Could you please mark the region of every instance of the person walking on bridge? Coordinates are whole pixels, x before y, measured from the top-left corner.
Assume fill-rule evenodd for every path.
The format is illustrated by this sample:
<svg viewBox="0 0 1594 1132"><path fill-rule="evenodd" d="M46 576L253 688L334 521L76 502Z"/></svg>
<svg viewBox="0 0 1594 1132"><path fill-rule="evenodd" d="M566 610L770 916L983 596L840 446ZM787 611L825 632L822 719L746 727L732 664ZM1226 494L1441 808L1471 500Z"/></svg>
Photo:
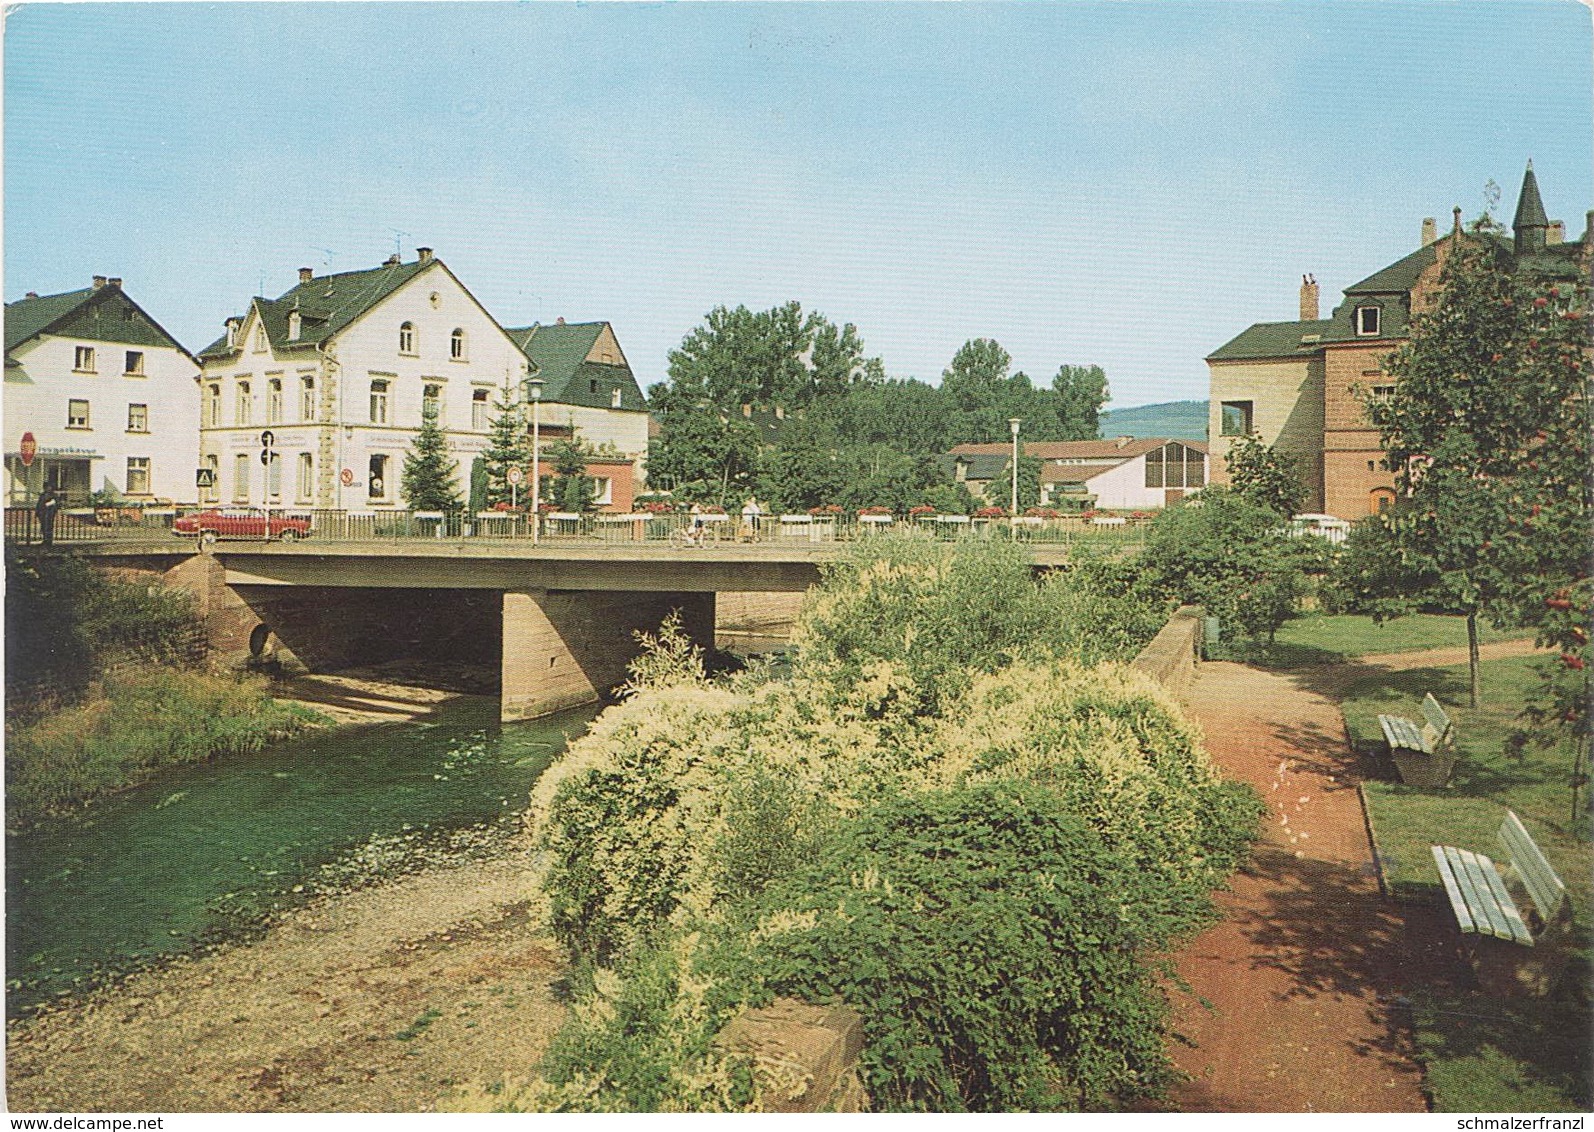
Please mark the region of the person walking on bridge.
<svg viewBox="0 0 1594 1132"><path fill-rule="evenodd" d="M44 548L53 546L55 518L61 506L61 500L53 487L46 486L36 502L35 513L39 524L41 541Z"/></svg>

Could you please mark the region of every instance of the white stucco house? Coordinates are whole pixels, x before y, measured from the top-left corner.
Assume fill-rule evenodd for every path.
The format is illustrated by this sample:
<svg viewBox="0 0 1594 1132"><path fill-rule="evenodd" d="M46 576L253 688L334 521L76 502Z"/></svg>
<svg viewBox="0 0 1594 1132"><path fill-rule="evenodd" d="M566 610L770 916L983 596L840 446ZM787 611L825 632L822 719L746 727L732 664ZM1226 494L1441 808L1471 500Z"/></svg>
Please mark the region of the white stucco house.
<svg viewBox="0 0 1594 1132"><path fill-rule="evenodd" d="M199 368L191 355L124 291L121 279L96 276L88 289L44 296L33 293L5 306L5 363L4 402L6 501L11 507L31 504L46 485L59 491L68 505L82 505L91 492L103 491L136 503L193 501L199 445L199 407L193 383ZM24 465L24 449L30 453L31 464Z"/></svg>
<svg viewBox="0 0 1594 1132"><path fill-rule="evenodd" d="M1207 446L1199 441L1121 437L1101 440L1024 443L1023 454L1041 459L1040 498L1041 506L1060 506L1072 500L1089 500L1092 506L1105 509L1153 510L1175 503L1207 483ZM948 456L955 480L965 483L975 493L996 503L1006 502L1011 446L1006 443L956 445Z"/></svg>
<svg viewBox="0 0 1594 1132"><path fill-rule="evenodd" d="M225 335L200 352L200 460L216 474L210 503L381 511L405 506L400 489L402 466L428 406L435 407L458 467L461 494L467 492L470 462L487 448L497 404L518 399L524 379L534 375L544 382L540 411L545 443L575 429L587 443L605 445L640 467L646 456L648 414L643 396L608 323L505 329L430 249L421 247L413 262L394 256L377 268L317 277L310 268L300 268L298 284L274 300L255 296L244 313L227 319ZM273 433L272 460L262 465L261 433Z"/></svg>

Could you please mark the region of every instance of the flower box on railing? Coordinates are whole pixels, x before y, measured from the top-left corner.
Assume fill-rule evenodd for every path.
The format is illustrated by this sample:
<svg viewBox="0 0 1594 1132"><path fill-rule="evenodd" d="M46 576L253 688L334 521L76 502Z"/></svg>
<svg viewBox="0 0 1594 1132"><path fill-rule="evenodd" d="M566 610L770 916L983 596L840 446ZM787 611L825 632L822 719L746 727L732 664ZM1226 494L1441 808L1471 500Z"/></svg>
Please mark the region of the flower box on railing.
<svg viewBox="0 0 1594 1132"><path fill-rule="evenodd" d="M869 514L859 513L858 518L858 523L878 529L893 523L895 518L889 514Z"/></svg>

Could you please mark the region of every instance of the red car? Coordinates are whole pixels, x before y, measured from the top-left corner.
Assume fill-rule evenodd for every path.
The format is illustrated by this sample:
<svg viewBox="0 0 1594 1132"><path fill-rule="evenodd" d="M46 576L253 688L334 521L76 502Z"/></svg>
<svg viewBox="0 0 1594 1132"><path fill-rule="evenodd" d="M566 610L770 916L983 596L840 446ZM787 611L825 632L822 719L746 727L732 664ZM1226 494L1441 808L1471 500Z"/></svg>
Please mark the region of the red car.
<svg viewBox="0 0 1594 1132"><path fill-rule="evenodd" d="M308 537L310 533L309 519L274 514L268 520L264 512L208 510L179 517L172 522L172 533L178 536L196 536L202 543L212 543L221 538L263 540L267 537L269 524L269 537L288 541Z"/></svg>

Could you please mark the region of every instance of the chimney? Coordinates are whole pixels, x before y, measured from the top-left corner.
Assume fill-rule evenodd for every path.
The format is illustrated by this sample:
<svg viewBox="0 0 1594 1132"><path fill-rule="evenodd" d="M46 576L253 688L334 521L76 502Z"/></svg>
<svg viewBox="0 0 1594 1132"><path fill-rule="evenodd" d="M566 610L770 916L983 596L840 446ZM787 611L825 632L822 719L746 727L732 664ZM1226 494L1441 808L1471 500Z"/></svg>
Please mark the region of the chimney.
<svg viewBox="0 0 1594 1132"><path fill-rule="evenodd" d="M122 284L122 279L118 277L110 277L107 281L107 286L112 289L120 289Z"/></svg>
<svg viewBox="0 0 1594 1132"><path fill-rule="evenodd" d="M1425 247L1435 242L1437 235L1436 219L1432 217L1426 217L1422 219L1421 236L1421 246Z"/></svg>
<svg viewBox="0 0 1594 1132"><path fill-rule="evenodd" d="M228 347L230 347L236 344L238 330L240 329L241 320L236 317L230 317L225 320Z"/></svg>
<svg viewBox="0 0 1594 1132"><path fill-rule="evenodd" d="M1563 243L1565 238L1565 226L1564 221L1553 221L1549 224L1546 234L1546 246L1553 246Z"/></svg>
<svg viewBox="0 0 1594 1132"><path fill-rule="evenodd" d="M300 267L298 270L299 284L309 283L313 278L313 269L309 267Z"/></svg>
<svg viewBox="0 0 1594 1132"><path fill-rule="evenodd" d="M1115 449L1121 449L1129 444L1133 442L1134 438L1130 436L1120 436L1114 439Z"/></svg>
<svg viewBox="0 0 1594 1132"><path fill-rule="evenodd" d="M39 296L37 292L33 291L26 292L25 298L32 299L37 299Z"/></svg>
<svg viewBox="0 0 1594 1132"><path fill-rule="evenodd" d="M428 263L432 261L433 257L433 249L428 247L418 247L417 252L420 263Z"/></svg>
<svg viewBox="0 0 1594 1132"><path fill-rule="evenodd" d="M1319 319L1319 286L1313 275L1303 275L1299 296L1299 320L1304 321L1315 321Z"/></svg>
<svg viewBox="0 0 1594 1132"><path fill-rule="evenodd" d="M562 326L566 324L566 320L562 315L556 319L556 325Z"/></svg>
<svg viewBox="0 0 1594 1132"><path fill-rule="evenodd" d="M92 286L94 290L98 290L104 287L107 281L106 277L102 275L96 275L92 277Z"/></svg>
<svg viewBox="0 0 1594 1132"><path fill-rule="evenodd" d="M390 267L397 266L401 263L400 257L396 252L384 261L384 266Z"/></svg>

